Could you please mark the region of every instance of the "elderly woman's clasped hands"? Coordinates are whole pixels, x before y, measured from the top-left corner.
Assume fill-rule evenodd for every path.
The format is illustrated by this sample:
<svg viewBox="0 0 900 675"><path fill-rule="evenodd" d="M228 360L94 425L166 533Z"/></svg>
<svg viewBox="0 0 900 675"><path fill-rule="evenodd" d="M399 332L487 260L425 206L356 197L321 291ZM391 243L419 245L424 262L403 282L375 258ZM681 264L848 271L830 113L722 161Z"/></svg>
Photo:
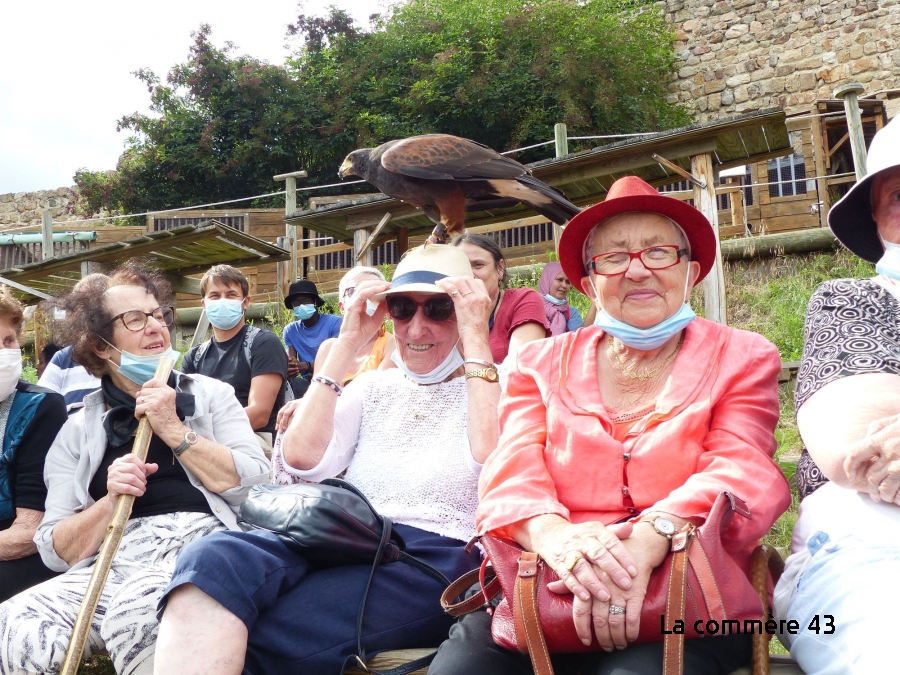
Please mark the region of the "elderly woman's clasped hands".
<svg viewBox="0 0 900 675"><path fill-rule="evenodd" d="M860 492L868 493L873 501L900 505L900 415L875 420L870 423L865 436L851 447L844 462L844 470L853 488Z"/></svg>

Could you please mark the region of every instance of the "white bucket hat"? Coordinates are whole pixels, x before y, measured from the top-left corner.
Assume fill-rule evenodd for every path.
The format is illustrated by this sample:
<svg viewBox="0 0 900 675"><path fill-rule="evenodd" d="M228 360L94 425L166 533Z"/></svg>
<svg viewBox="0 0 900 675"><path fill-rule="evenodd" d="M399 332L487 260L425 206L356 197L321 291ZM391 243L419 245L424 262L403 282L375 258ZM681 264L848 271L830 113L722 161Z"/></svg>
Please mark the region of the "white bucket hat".
<svg viewBox="0 0 900 675"><path fill-rule="evenodd" d="M900 114L875 135L868 150L867 163L868 173L865 178L857 182L840 201L831 208L828 215L828 224L832 231L845 247L865 260L876 262L883 256L884 249L877 232L877 226L872 216L871 189L875 177L880 173L896 167L900 167Z"/></svg>
<svg viewBox="0 0 900 675"><path fill-rule="evenodd" d="M446 293L434 283L442 278L463 276L475 278L466 254L458 247L440 244L428 244L408 251L398 265L393 276L390 289L373 297L374 301L378 302L388 295L402 293L428 293L433 294Z"/></svg>

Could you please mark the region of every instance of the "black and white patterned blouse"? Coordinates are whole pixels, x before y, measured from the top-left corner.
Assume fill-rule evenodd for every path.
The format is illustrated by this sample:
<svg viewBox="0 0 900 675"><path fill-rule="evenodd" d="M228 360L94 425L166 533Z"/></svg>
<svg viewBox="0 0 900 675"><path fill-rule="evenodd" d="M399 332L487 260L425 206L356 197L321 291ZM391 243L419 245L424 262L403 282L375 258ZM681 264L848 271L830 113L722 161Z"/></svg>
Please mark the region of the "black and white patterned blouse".
<svg viewBox="0 0 900 675"><path fill-rule="evenodd" d="M869 279L839 279L825 282L818 287L808 305L804 334L804 349L795 390L795 405L798 410L811 395L827 384L848 376L873 373L887 373L900 375L900 301L882 286ZM801 500L828 481L804 448L795 473Z"/></svg>

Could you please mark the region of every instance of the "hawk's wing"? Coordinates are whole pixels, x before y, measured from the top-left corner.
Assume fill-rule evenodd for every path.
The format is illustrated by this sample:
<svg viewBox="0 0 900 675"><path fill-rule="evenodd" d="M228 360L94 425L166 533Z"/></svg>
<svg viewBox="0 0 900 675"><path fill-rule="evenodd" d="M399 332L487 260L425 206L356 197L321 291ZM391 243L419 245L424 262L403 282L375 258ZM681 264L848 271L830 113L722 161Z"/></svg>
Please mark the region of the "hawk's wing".
<svg viewBox="0 0 900 675"><path fill-rule="evenodd" d="M501 155L485 145L465 139L445 134L429 134L405 139L395 143L382 154L380 160L384 169L407 176L435 180L474 179L513 179L528 173L527 169L516 161Z"/></svg>

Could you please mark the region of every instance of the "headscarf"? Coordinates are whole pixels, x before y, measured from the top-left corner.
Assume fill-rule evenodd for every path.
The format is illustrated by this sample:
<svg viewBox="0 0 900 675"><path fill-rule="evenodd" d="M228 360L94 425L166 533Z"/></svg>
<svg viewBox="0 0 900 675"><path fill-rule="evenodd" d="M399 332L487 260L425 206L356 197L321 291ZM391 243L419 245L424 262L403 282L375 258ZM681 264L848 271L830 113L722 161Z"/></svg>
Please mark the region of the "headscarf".
<svg viewBox="0 0 900 675"><path fill-rule="evenodd" d="M553 282L563 269L559 262L550 262L545 265L538 284L538 291L543 300L546 317L549 323L552 337L567 332L567 325L571 315L569 303L565 299L560 305L548 299L550 289Z"/></svg>

